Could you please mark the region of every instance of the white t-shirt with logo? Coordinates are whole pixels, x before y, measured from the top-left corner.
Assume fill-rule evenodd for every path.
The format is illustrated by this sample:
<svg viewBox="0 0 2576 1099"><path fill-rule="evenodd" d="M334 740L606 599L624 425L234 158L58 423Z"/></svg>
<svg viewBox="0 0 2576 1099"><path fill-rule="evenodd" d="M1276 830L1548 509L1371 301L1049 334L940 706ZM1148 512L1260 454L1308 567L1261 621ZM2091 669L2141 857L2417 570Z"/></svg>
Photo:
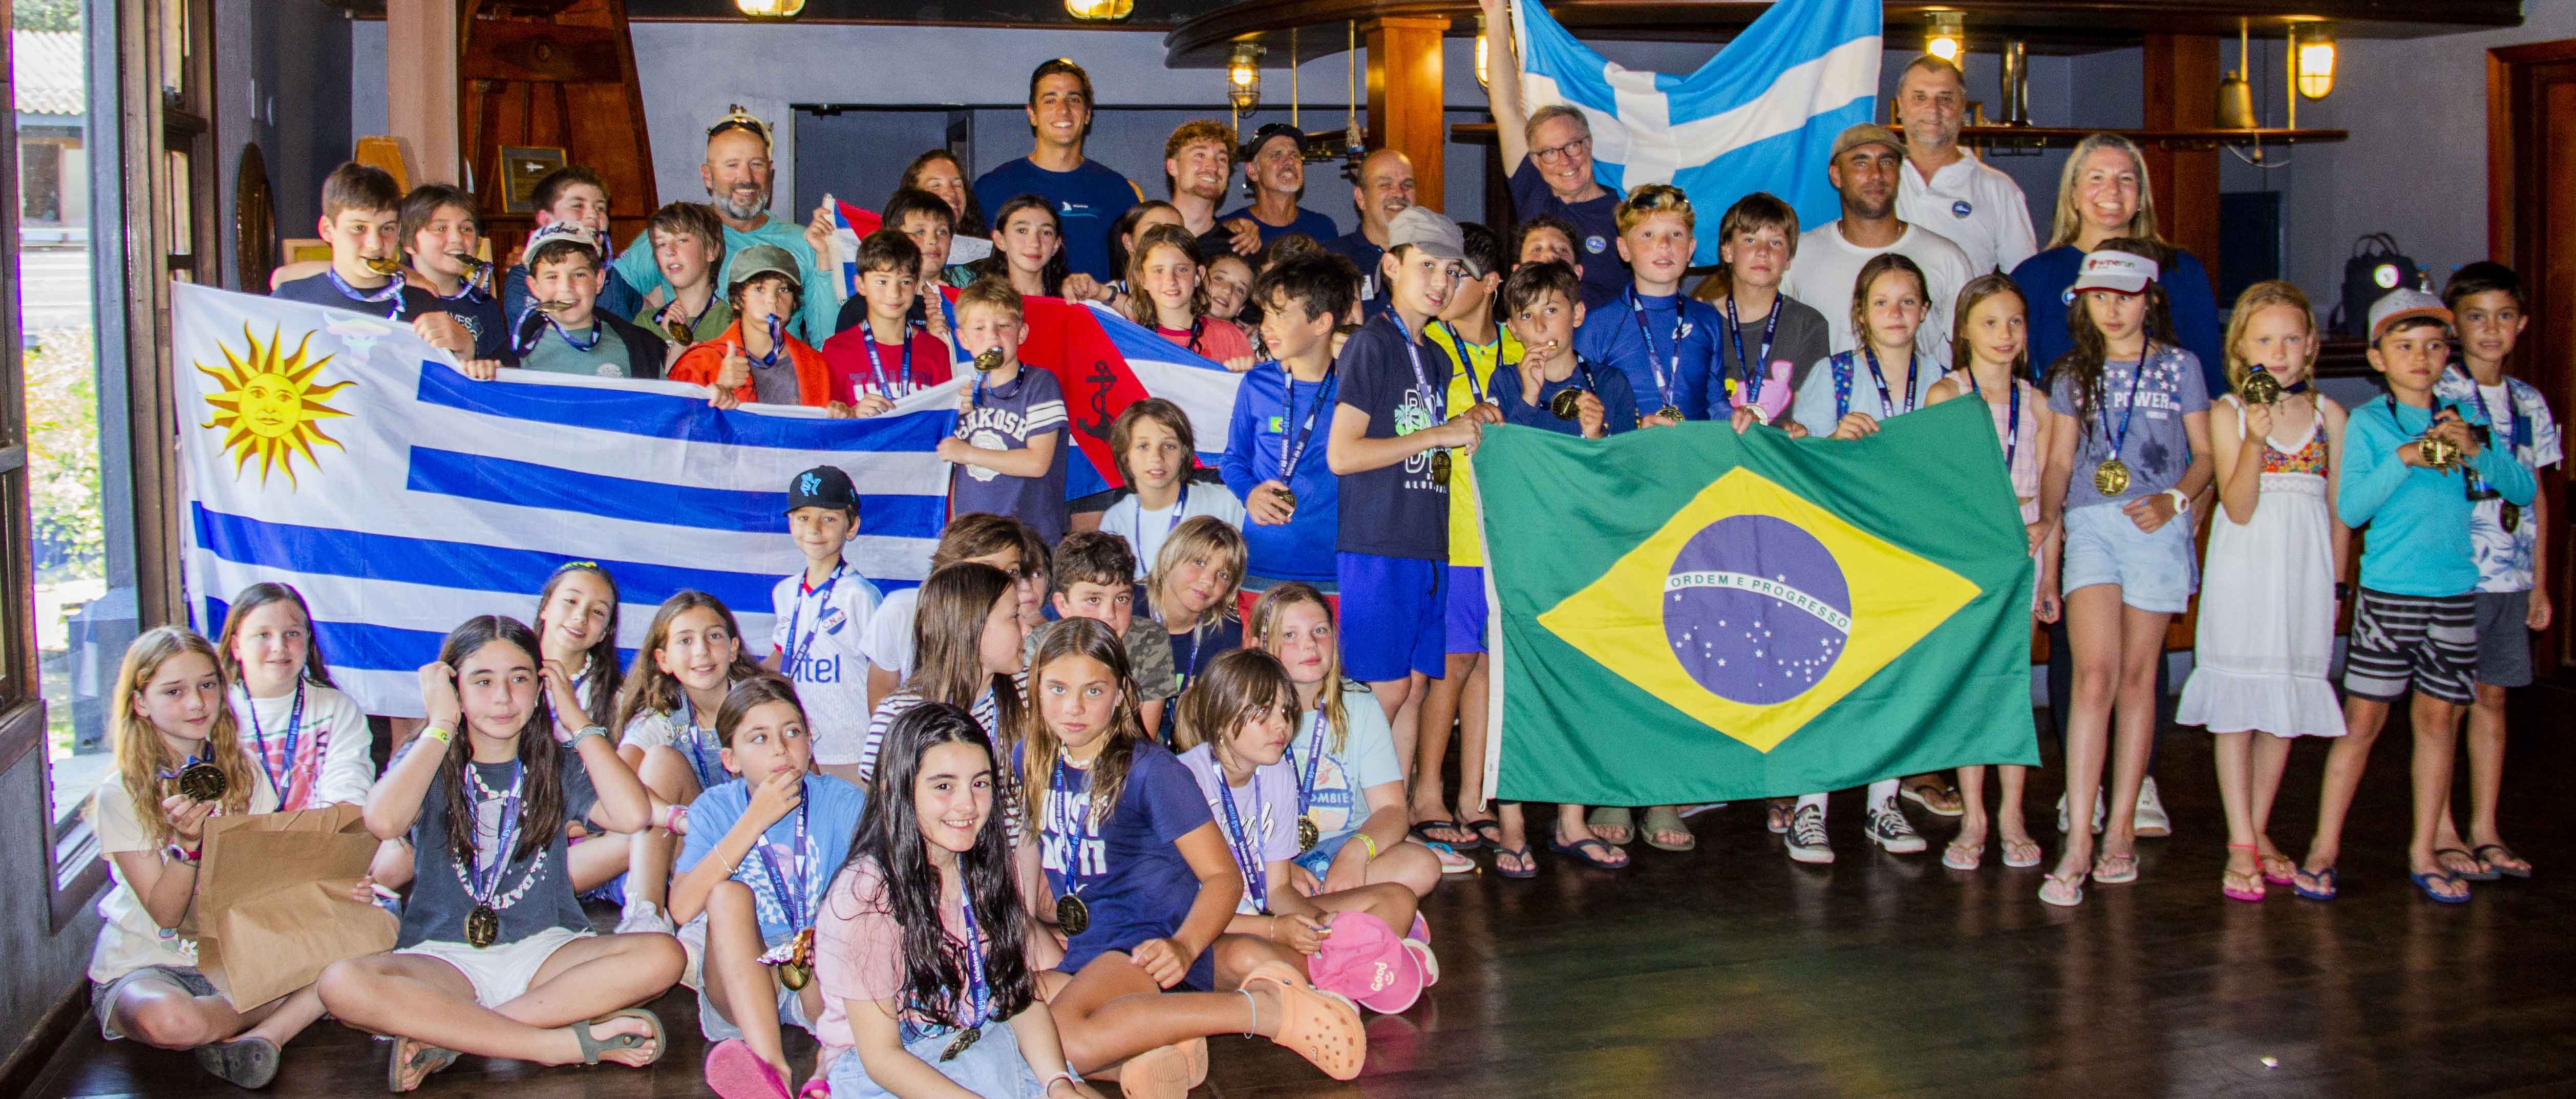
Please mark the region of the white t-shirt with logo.
<svg viewBox="0 0 2576 1099"><path fill-rule="evenodd" d="M2000 270L2008 273L2038 250L2025 194L2010 176L1984 163L1972 153L1962 150L1961 157L1925 178L1910 159L1902 164L1896 214L1909 223L1924 226L1952 241L1966 257L1972 277Z"/></svg>
<svg viewBox="0 0 2576 1099"><path fill-rule="evenodd" d="M794 683L805 711L816 763L828 765L857 764L869 720L867 682L870 663L865 640L883 597L876 585L846 568L819 588L808 589L802 572L782 579L773 589L772 649L779 659L779 670Z"/></svg>

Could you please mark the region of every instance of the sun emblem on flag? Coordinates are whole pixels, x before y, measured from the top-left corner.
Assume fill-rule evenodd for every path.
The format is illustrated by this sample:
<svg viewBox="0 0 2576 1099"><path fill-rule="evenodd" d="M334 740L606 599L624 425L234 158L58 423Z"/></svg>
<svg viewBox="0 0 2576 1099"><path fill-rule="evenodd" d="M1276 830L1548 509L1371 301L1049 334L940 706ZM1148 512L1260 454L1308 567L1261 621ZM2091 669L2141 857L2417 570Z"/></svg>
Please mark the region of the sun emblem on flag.
<svg viewBox="0 0 2576 1099"><path fill-rule="evenodd" d="M319 466L313 443L346 449L319 428L316 421L350 415L323 402L355 382L315 383L317 374L332 356L306 361L311 333L307 332L292 355L282 355L282 334L275 329L265 345L245 326L245 350L238 356L230 346L223 347L226 361L220 369L192 362L200 372L215 380L218 390L205 398L215 412L201 427L226 431L221 447L234 456L238 477L255 458L260 463L263 483L271 472L282 472L295 484L294 458L299 455L309 464Z"/></svg>

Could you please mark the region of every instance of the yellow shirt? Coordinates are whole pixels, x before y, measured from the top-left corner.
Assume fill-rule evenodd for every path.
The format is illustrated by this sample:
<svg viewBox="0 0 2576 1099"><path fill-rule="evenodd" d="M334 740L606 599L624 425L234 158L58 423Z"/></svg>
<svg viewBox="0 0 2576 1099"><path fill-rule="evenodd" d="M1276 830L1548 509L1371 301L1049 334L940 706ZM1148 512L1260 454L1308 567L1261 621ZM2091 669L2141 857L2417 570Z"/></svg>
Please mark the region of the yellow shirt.
<svg viewBox="0 0 2576 1099"><path fill-rule="evenodd" d="M1490 401L1492 375L1498 365L1513 366L1521 360L1524 348L1507 330L1498 325L1498 344L1481 346L1468 344L1463 359L1451 327L1443 322L1429 325L1428 338L1444 350L1461 369L1453 370L1446 404L1455 416L1476 402L1476 391L1481 390ZM1449 495L1449 564L1482 568L1485 562L1481 532L1481 517L1469 461L1454 462ZM1471 371L1476 389L1471 389L1469 379Z"/></svg>

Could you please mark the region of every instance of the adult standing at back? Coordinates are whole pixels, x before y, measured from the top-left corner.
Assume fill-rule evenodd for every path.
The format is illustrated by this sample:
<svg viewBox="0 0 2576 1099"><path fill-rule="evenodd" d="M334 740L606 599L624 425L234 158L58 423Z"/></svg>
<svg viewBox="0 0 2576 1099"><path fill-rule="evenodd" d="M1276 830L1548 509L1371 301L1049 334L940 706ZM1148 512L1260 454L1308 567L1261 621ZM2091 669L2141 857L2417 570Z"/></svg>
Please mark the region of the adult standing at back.
<svg viewBox="0 0 2576 1099"><path fill-rule="evenodd" d="M1803 233L1781 291L1821 312L1829 323L1833 353L1856 348L1850 312L1858 273L1871 258L1889 251L1913 260L1928 279L1929 309L1917 335L1917 345L1945 362L1950 350L1951 311L1958 289L1973 277L1967 257L1947 237L1898 217L1895 204L1904 152L1896 134L1871 122L1848 127L1836 139L1826 173L1840 195L1840 218Z"/></svg>
<svg viewBox="0 0 2576 1099"><path fill-rule="evenodd" d="M1360 300L1374 308L1382 307L1380 264L1387 244L1389 219L1416 203L1415 173L1409 157L1400 150L1382 148L1369 153L1361 163L1357 179L1353 182L1353 200L1359 216L1359 227L1346 235L1323 242L1325 250L1349 260L1362 274Z"/></svg>
<svg viewBox="0 0 2576 1099"><path fill-rule="evenodd" d="M1895 98L1907 146L1898 193L1897 214L1907 222L1931 228L1958 246L1969 262L1972 278L1998 270L2008 272L2038 251L2024 193L2011 177L1958 146L1958 140L1966 115L1967 95L1961 70L1951 62L1928 53L1914 60L1902 74Z"/></svg>
<svg viewBox="0 0 2576 1099"><path fill-rule="evenodd" d="M1234 130L1220 120L1200 119L1183 123L1167 138L1165 166L1171 205L1181 214L1183 226L1196 238L1222 232L1216 216L1230 179L1236 151Z"/></svg>
<svg viewBox="0 0 2576 1099"><path fill-rule="evenodd" d="M994 212L1019 194L1038 194L1054 205L1059 217L1064 253L1069 269L1105 284L1122 276L1111 269L1107 236L1112 222L1143 198L1140 189L1125 176L1084 156L1084 147L1093 118L1094 88L1084 68L1069 59L1057 58L1041 63L1032 73L1026 113L1035 138L1032 153L997 166L975 180L974 191L980 208Z"/></svg>
<svg viewBox="0 0 2576 1099"><path fill-rule="evenodd" d="M820 258L830 255L830 213L819 206L811 222L802 226L770 215L774 177L770 127L738 105L708 131L701 176L710 205L723 225L725 263L716 286L733 286L735 261L755 245L768 244L786 251L800 269L799 283L810 292L801 294L787 332L816 346L833 334L841 299L828 289L839 284L824 268ZM649 231L640 234L612 264L614 273L641 295L669 294L669 283L658 262Z"/></svg>
<svg viewBox="0 0 2576 1099"><path fill-rule="evenodd" d="M1494 115L1515 216L1524 223L1548 215L1577 227L1575 262L1581 272L1583 305L1595 310L1623 293L1631 284L1631 270L1614 246L1619 236L1616 217L1620 194L1595 180L1591 130L1580 110L1559 103L1525 113L1517 59L1508 72L1498 72L1488 85L1489 110ZM1478 0L1490 32L1501 36L1492 56L1516 59L1518 55L1506 0Z"/></svg>
<svg viewBox="0 0 2576 1099"><path fill-rule="evenodd" d="M1275 122L1262 125L1241 149L1242 169L1253 201L1222 216L1218 227L1226 248L1243 257L1253 255L1282 235L1301 232L1319 243L1337 238L1339 229L1329 216L1299 206L1305 186L1304 131L1291 124Z"/></svg>
<svg viewBox="0 0 2576 1099"><path fill-rule="evenodd" d="M2062 170L2049 246L2009 272L2030 303L2029 360L2041 380L2072 344L2067 311L2082 258L2102 241L2124 236L2163 244L2169 255L2157 256L2177 341L2200 360L2210 394L2229 392L2217 307L2210 278L2199 260L2158 235L2149 173L2138 147L2115 134L2094 134L2079 142Z"/></svg>

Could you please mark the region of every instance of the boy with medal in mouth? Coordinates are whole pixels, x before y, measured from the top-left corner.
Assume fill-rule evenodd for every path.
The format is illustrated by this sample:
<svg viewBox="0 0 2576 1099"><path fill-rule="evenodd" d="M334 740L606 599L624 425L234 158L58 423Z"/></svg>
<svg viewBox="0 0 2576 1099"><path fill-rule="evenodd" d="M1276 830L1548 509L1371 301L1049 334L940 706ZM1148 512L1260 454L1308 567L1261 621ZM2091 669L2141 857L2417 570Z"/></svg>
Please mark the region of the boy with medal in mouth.
<svg viewBox="0 0 2576 1099"><path fill-rule="evenodd" d="M670 342L666 363L675 363L679 354L698 343L719 340L734 321L733 310L715 282L724 258L723 225L714 211L702 203L672 202L657 209L647 223L646 234L656 266L669 286L656 291L633 317L634 322L665 337Z"/></svg>
<svg viewBox="0 0 2576 1099"><path fill-rule="evenodd" d="M1340 387L1333 356L1334 326L1353 304L1356 277L1349 263L1333 255L1298 256L1271 266L1256 278L1249 297L1261 307L1263 343L1278 360L1243 374L1231 415L1227 449L1219 465L1227 487L1245 502L1247 558L1243 597L1248 600L1277 584L1295 579L1335 592L1340 483L1325 455Z"/></svg>
<svg viewBox="0 0 2576 1099"><path fill-rule="evenodd" d="M1670 426L1686 418L1711 418L1688 410L1708 408L1712 386L1723 406L1723 383L1713 374L1720 361L1716 338L1723 330L1722 317L1708 303L1679 294L1680 285L1696 246L1694 210L1680 188L1659 184L1639 187L1618 206L1618 250L1633 272L1632 285L1616 299L1591 312L1576 334L1576 349L1586 360L1626 373L1647 426ZM1623 825L1618 842L1627 842Z"/></svg>
<svg viewBox="0 0 2576 1099"><path fill-rule="evenodd" d="M682 937L704 939L706 976L698 995L701 1032L713 1044L707 1067L711 1084L746 1053L792 1082L782 1042L784 1025L808 1027L823 1014L822 989L812 981L815 914L831 874L845 861L865 800L859 788L832 776L811 773L812 739L792 684L762 676L735 685L715 719L722 765L735 779L705 791L689 806L690 829L670 888L671 915L683 923Z"/></svg>
<svg viewBox="0 0 2576 1099"><path fill-rule="evenodd" d="M326 268L309 276L280 279L270 291L272 297L358 312L409 325L416 336L451 353L459 361L475 364L475 337L450 314L439 309L436 297L404 281L399 209L404 197L390 175L377 168L352 162L335 169L323 183L318 233L331 247L332 257ZM292 274L298 267L281 268L281 276Z"/></svg>
<svg viewBox="0 0 2576 1099"><path fill-rule="evenodd" d="M2475 881L2494 880L2497 876L2528 877L2531 867L2500 840L2495 813L2503 776L2506 691L2533 682L2529 632L2549 629L2553 614L2548 582L2550 514L2546 494L2535 494L2528 508L2505 501L2489 485L2473 506L2470 530L2480 567L2477 595L2480 651L2476 675L2476 699L2466 720L2472 806L2466 843L2446 811L2436 838L2437 849L2450 857L2466 851L2476 865L2462 877ZM2506 374L2506 363L2528 322L2522 279L2504 264L2481 260L2455 271L2444 289L2444 304L2453 311L2462 364L2444 372L2436 397L2480 409L2491 428L2488 441L2535 474L2561 461L2560 430L2539 388Z"/></svg>
<svg viewBox="0 0 2576 1099"><path fill-rule="evenodd" d="M1448 474L1454 461L1473 453L1492 408L1484 405L1453 417L1447 404L1450 359L1427 345L1426 329L1447 305L1465 252L1459 225L1435 211L1416 205L1389 219L1389 249L1380 264L1394 304L1348 337L1335 363L1341 381L1326 450L1330 470L1341 477L1335 576L1346 607L1345 662L1351 676L1366 682L1392 724L1399 759L1411 763L1420 703L1429 679L1446 674Z"/></svg>
<svg viewBox="0 0 2576 1099"><path fill-rule="evenodd" d="M613 378L655 379L661 377L667 356L664 338L600 309L600 242L590 231L569 223L555 223L532 233L526 248L526 282L530 303L513 321L511 350L522 369ZM468 376L490 380L489 364L468 363Z"/></svg>

